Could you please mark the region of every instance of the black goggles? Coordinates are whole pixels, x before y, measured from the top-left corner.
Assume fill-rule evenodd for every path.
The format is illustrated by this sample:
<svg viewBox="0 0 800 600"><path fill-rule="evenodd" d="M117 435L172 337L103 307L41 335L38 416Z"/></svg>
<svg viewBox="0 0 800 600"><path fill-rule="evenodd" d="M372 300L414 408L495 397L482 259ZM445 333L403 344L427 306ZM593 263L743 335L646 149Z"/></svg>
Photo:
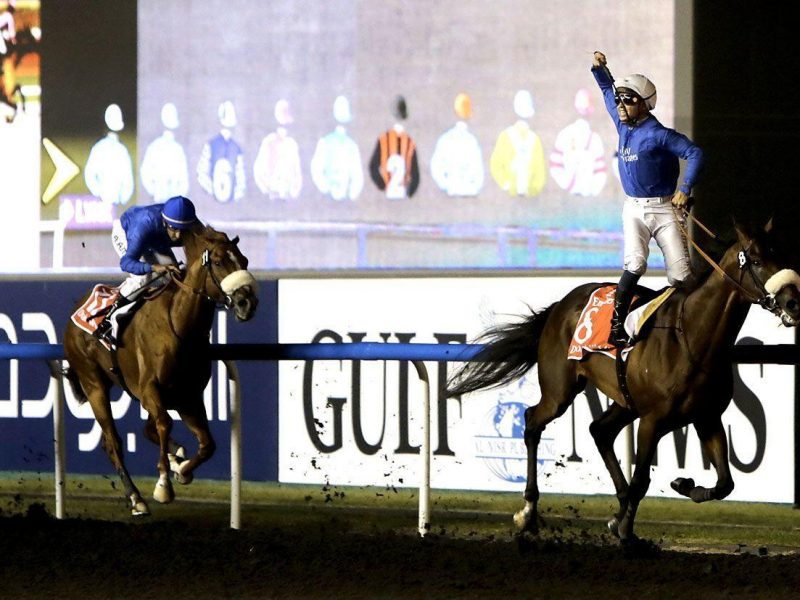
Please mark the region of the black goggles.
<svg viewBox="0 0 800 600"><path fill-rule="evenodd" d="M614 95L615 104L618 105L622 103L628 106L635 105L639 100L638 96L632 94L622 93L618 93Z"/></svg>

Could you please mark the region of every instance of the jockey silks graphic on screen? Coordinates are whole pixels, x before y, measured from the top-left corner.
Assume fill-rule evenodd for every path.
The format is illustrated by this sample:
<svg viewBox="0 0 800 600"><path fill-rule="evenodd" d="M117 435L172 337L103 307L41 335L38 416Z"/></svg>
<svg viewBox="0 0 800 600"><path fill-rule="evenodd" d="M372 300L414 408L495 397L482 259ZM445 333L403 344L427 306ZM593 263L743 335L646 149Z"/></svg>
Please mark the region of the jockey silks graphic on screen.
<svg viewBox="0 0 800 600"><path fill-rule="evenodd" d="M528 122L536 113L531 93L527 90L519 90L514 97L514 110L520 120L503 130L498 137L490 159L490 169L493 179L504 191L513 196L536 196L542 191L546 178L546 169L544 153L541 139L531 128Z"/></svg>
<svg viewBox="0 0 800 600"><path fill-rule="evenodd" d="M124 127L123 117L120 107L116 104L110 104L105 110L105 122L109 131L106 136L94 144L89 154L84 171L84 177L87 187L92 194L105 202L115 204L125 204L131 199L134 189L132 162L130 154L126 146L120 141L118 132L122 131Z"/></svg>
<svg viewBox="0 0 800 600"><path fill-rule="evenodd" d="M416 149L416 144L406 131L400 122L408 117L407 103L401 95L395 99L393 106L393 113L397 121L393 127L380 135L377 142L370 161L370 177L379 189L384 191L386 199L401 199L413 196L419 185L420 180Z"/></svg>
<svg viewBox="0 0 800 600"><path fill-rule="evenodd" d="M237 120L234 106L231 101L225 101L218 107L218 116L221 127L220 132L205 144L197 168L198 182L202 188L219 202L226 203L232 200L239 200L244 197L246 186L243 152L237 142L232 139L232 129L237 125Z"/></svg>
<svg viewBox="0 0 800 600"><path fill-rule="evenodd" d="M467 122L472 116L471 98L465 93L461 93L455 98L454 109L459 119L452 128L443 133L437 141L431 160L431 173L434 180L441 189L450 196L478 196L484 184L484 172L482 152L477 138L469 129Z"/></svg>
<svg viewBox="0 0 800 600"><path fill-rule="evenodd" d="M345 96L339 96L334 101L333 112L337 125L334 130L323 137L318 142L310 166L312 180L320 192L335 200L355 200L363 190L364 179L359 148L355 141L347 134L345 125L352 121L352 114L349 102Z"/></svg>
<svg viewBox="0 0 800 600"><path fill-rule="evenodd" d="M277 101L274 111L274 115L278 125L277 129L265 137L262 141L253 166L253 171L256 184L260 191L271 198L286 199L294 199L299 196L302 185L302 177L298 144L289 134L287 127L293 120L288 100L282 99Z"/></svg>
<svg viewBox="0 0 800 600"><path fill-rule="evenodd" d="M554 148L550 155L550 174L559 186L573 195L593 197L599 195L605 185L607 178L606 160L604 154L604 145L599 134L593 131L590 124L585 117L592 114L594 109L590 95L586 89L582 88L576 94L574 104L580 117L560 131L556 138Z"/></svg>
<svg viewBox="0 0 800 600"><path fill-rule="evenodd" d="M161 203L175 196L188 196L189 186L188 164L185 152L181 144L176 140L175 133L179 126L179 120L177 108L172 102L168 102L163 105L161 112L161 121L164 127L163 133L149 144L146 148L140 171L140 177L144 188L154 203Z"/></svg>

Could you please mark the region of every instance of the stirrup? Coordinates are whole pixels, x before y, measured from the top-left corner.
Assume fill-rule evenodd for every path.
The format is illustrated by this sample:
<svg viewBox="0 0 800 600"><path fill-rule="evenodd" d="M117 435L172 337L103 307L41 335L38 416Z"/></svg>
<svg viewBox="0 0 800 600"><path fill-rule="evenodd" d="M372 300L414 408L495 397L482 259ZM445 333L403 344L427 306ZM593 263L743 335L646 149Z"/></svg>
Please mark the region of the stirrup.
<svg viewBox="0 0 800 600"><path fill-rule="evenodd" d="M92 335L99 339L103 339L112 330L111 324L107 320L103 320L98 324L97 328L93 331Z"/></svg>
<svg viewBox="0 0 800 600"><path fill-rule="evenodd" d="M107 320L103 320L98 326L92 335L100 341L103 341L112 346L117 346L117 341L112 333L112 326Z"/></svg>

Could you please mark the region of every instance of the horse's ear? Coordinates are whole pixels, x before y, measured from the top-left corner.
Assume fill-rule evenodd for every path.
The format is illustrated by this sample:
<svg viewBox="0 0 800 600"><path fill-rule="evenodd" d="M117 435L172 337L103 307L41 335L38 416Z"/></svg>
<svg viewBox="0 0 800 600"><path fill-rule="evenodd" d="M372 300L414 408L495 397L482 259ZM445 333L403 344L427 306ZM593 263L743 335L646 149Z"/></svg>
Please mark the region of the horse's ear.
<svg viewBox="0 0 800 600"><path fill-rule="evenodd" d="M239 241L239 237L237 234L231 241L232 244L237 245Z"/></svg>
<svg viewBox="0 0 800 600"><path fill-rule="evenodd" d="M772 232L774 223L773 224L774 216L770 216L770 218L769 219L764 227L764 232L768 234Z"/></svg>
<svg viewBox="0 0 800 600"><path fill-rule="evenodd" d="M745 227L736 221L735 217L731 217L733 224L734 228L738 239L740 243L744 244L749 241L751 237Z"/></svg>

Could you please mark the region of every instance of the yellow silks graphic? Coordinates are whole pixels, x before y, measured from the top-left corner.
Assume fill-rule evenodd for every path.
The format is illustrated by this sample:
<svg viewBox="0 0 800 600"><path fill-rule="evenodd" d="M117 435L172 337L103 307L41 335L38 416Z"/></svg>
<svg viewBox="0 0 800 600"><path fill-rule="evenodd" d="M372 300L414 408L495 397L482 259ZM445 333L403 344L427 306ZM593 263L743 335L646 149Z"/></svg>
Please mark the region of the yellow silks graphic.
<svg viewBox="0 0 800 600"><path fill-rule="evenodd" d="M546 178L546 168L544 152L540 138L528 125L525 121L519 121L500 133L490 159L490 173L497 184L510 195L535 196L539 194L543 188Z"/></svg>

